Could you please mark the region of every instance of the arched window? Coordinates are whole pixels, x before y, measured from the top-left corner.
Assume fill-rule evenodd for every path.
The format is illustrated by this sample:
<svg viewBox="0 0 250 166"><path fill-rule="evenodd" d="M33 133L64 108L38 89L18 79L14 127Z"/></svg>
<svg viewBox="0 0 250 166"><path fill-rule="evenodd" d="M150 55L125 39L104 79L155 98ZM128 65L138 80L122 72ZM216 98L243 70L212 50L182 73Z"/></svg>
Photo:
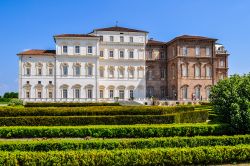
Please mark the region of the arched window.
<svg viewBox="0 0 250 166"><path fill-rule="evenodd" d="M77 99L81 98L81 85L77 84L72 87L73 91L73 95L75 99Z"/></svg>
<svg viewBox="0 0 250 166"><path fill-rule="evenodd" d="M68 98L68 88L69 86L65 84L64 84L60 86L61 92L61 98L66 99Z"/></svg>
<svg viewBox="0 0 250 166"><path fill-rule="evenodd" d="M182 99L184 100L188 99L188 87L189 86L185 85L184 86L183 85L181 89L182 93Z"/></svg>
<svg viewBox="0 0 250 166"><path fill-rule="evenodd" d="M86 91L86 95L88 99L92 99L93 97L93 88L94 86L90 84L89 84L85 86Z"/></svg>
<svg viewBox="0 0 250 166"><path fill-rule="evenodd" d="M119 95L119 99L125 99L125 86L122 85L117 87Z"/></svg>
<svg viewBox="0 0 250 166"><path fill-rule="evenodd" d="M172 64L171 67L172 79L175 79L176 75L175 66L175 64Z"/></svg>
<svg viewBox="0 0 250 166"><path fill-rule="evenodd" d="M109 98L112 99L114 98L114 91L115 87L111 85L108 87L109 93Z"/></svg>
<svg viewBox="0 0 250 166"><path fill-rule="evenodd" d="M134 99L134 90L135 88L132 84L131 86L128 86L127 90L128 88L129 99Z"/></svg>
<svg viewBox="0 0 250 166"><path fill-rule="evenodd" d="M105 86L101 85L99 87L99 98L102 99L104 98L104 94Z"/></svg>
<svg viewBox="0 0 250 166"><path fill-rule="evenodd" d="M202 86L198 85L196 86L195 87L195 100L200 100L201 98L201 90L200 92L201 87Z"/></svg>
<svg viewBox="0 0 250 166"><path fill-rule="evenodd" d="M206 99L209 100L211 92L211 86L207 86L206 89Z"/></svg>

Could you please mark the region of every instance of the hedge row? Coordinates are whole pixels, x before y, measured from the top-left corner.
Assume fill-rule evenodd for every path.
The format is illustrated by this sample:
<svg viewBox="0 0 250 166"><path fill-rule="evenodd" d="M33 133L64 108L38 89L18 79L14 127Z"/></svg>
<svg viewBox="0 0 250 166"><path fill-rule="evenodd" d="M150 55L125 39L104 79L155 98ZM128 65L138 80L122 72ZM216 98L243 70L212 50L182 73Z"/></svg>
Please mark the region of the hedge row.
<svg viewBox="0 0 250 166"><path fill-rule="evenodd" d="M100 103L96 102L92 102L78 103L69 103L63 102L65 103L53 102L28 102L23 106L28 107L79 107L96 106L118 106L121 104L117 103L112 103L98 102Z"/></svg>
<svg viewBox="0 0 250 166"><path fill-rule="evenodd" d="M191 111L189 112L175 114L163 115L128 115L106 116L32 116L10 117L0 117L0 126L71 126L92 125L117 125L140 124L160 124L183 123L200 123L205 122L208 118L208 111Z"/></svg>
<svg viewBox="0 0 250 166"><path fill-rule="evenodd" d="M39 107L30 108L16 107L0 107L0 117L21 116L81 116L87 116L108 115L160 115L174 113L192 111L194 111L194 107L190 106L165 107L163 105L162 107L158 106L99 106L100 107L96 106L92 107L76 107L72 108L68 107L60 107L62 108L50 107L45 108Z"/></svg>
<svg viewBox="0 0 250 166"><path fill-rule="evenodd" d="M226 146L232 146L242 144L250 144L250 135L238 135L236 136L213 136L181 137L160 138L138 139L115 139L117 140L112 139L96 140L78 140L74 139L68 140L48 140L16 141L8 141L0 142L0 150L5 151L13 151L17 150L22 151L43 151L64 150L83 150L102 149L106 149L110 150L119 149L133 148L137 149L150 148L156 148L163 147L161 148L186 147L211 146L219 146L217 145Z"/></svg>
<svg viewBox="0 0 250 166"><path fill-rule="evenodd" d="M174 123L175 117L175 115L124 115L126 116L120 115L122 116L47 116L17 117L0 117L0 126L71 126L92 125L118 125L139 124L169 124Z"/></svg>
<svg viewBox="0 0 250 166"><path fill-rule="evenodd" d="M188 124L178 125L123 125L107 126L109 125L104 126L100 125L101 126L78 126L76 127L72 126L44 127L33 127L29 126L25 127L0 127L0 138L38 138L45 137L49 138L54 137L54 138L75 137L87 138L88 136L98 138L137 138L160 137L183 136L194 136L201 135L199 136L218 135L228 135L232 134L229 129L227 125L211 124L213 125L201 124Z"/></svg>
<svg viewBox="0 0 250 166"><path fill-rule="evenodd" d="M113 150L101 150L79 151L60 151L38 152L0 152L0 164L3 165L71 165L100 165L111 166L116 165L116 166L139 165L183 165L196 165L219 164L235 162L248 162L250 159L250 145L243 145L239 146L223 146L207 147L185 148L173 148L137 149Z"/></svg>

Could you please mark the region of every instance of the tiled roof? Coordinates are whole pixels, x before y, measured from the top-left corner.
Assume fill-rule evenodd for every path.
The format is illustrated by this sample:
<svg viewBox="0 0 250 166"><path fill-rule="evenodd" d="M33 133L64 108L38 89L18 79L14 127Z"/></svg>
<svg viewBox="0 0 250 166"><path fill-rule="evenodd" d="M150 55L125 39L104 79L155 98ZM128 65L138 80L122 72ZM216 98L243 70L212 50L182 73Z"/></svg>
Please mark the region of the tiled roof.
<svg viewBox="0 0 250 166"><path fill-rule="evenodd" d="M173 42L180 39L187 40L211 40L215 41L218 40L214 38L210 38L201 36L197 36L185 35L181 35L183 36L179 36L175 38L168 42L169 43Z"/></svg>
<svg viewBox="0 0 250 166"><path fill-rule="evenodd" d="M56 35L53 37L99 37L97 36L86 34L59 34L61 35Z"/></svg>
<svg viewBox="0 0 250 166"><path fill-rule="evenodd" d="M33 50L29 50L18 53L17 55L48 55L52 56L56 55L56 51L54 50L45 50L31 49Z"/></svg>
<svg viewBox="0 0 250 166"><path fill-rule="evenodd" d="M149 39L147 43L147 45L164 45L167 43L165 42L159 41L151 39Z"/></svg>
<svg viewBox="0 0 250 166"><path fill-rule="evenodd" d="M110 27L104 28L94 29L94 31L111 31L126 32L138 32L149 33L146 31L140 30L127 28L123 27L115 26L114 27Z"/></svg>

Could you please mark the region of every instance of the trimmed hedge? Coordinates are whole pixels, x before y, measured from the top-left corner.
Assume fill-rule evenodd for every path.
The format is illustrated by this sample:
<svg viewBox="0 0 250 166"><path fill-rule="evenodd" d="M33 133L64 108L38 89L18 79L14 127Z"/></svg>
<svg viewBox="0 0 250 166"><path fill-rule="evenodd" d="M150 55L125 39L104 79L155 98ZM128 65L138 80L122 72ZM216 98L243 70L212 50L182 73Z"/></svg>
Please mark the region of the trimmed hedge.
<svg viewBox="0 0 250 166"><path fill-rule="evenodd" d="M117 103L113 103L97 102L93 102L77 103L69 103L63 102L65 103L55 102L28 102L23 106L28 107L80 107L97 106L119 106L120 104L116 102Z"/></svg>
<svg viewBox="0 0 250 166"><path fill-rule="evenodd" d="M212 136L180 137L161 138L137 139L120 139L116 140L112 139L98 140L78 140L74 139L68 140L45 140L19 141L8 141L0 142L0 150L5 151L13 151L17 150L22 151L43 151L64 150L83 150L102 149L106 149L111 150L116 149L137 148L135 149L152 148L156 148L160 147L164 148L169 147L173 148L174 147L187 147L210 146L219 146L217 145L226 146L232 146L240 144L250 144L250 135L238 135L234 136Z"/></svg>
<svg viewBox="0 0 250 166"><path fill-rule="evenodd" d="M175 165L196 165L219 164L235 162L248 162L250 159L250 145L240 145L236 146L223 146L207 147L185 148L171 148L163 149L165 148L145 149L136 149L114 150L100 150L78 151L60 151L38 152L0 152L0 165L19 165L21 162L21 165L100 165L111 166L115 165L119 166L136 165Z"/></svg>
<svg viewBox="0 0 250 166"><path fill-rule="evenodd" d="M127 115L105 116L32 116L10 117L0 117L0 126L70 126L91 125L117 125L140 124L160 124L183 123L200 123L205 122L208 118L208 111L189 111L191 112L186 112L174 114L162 115Z"/></svg>
<svg viewBox="0 0 250 166"><path fill-rule="evenodd" d="M0 117L22 116L87 116L108 115L160 115L174 113L185 112L190 111L194 111L194 107L190 106L165 107L163 106L99 106L100 107L96 106L92 107L76 107L72 108L68 107L60 107L62 108L50 107L45 108L39 107L30 108L16 107L0 107Z"/></svg>
<svg viewBox="0 0 250 166"><path fill-rule="evenodd" d="M46 116L16 117L0 117L0 126L69 126L90 125L117 125L138 124L170 124L175 122L175 116L174 114L172 115L129 115L107 116Z"/></svg>
<svg viewBox="0 0 250 166"><path fill-rule="evenodd" d="M228 125L216 124L210 124L212 125L204 124L186 124L178 125L121 125L107 126L109 125L104 126L100 125L101 126L79 126L75 127L71 126L45 127L33 127L29 126L25 127L0 127L0 138L38 138L45 137L49 138L53 137L56 138L75 137L79 137L83 138L88 136L98 138L138 138L159 137L182 136L196 136L201 135L205 136L212 135L228 135L232 134L229 129Z"/></svg>

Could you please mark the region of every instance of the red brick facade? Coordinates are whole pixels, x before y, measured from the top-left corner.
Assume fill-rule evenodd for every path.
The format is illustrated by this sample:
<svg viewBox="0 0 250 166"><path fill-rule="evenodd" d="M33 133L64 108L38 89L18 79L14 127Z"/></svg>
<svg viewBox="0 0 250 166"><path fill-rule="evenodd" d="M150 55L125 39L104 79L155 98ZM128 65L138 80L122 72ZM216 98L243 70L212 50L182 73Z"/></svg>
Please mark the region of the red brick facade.
<svg viewBox="0 0 250 166"><path fill-rule="evenodd" d="M207 100L209 96L211 87L219 81L217 80L227 77L228 73L228 53L225 51L223 46L215 43L216 39L197 36L180 36L167 43L158 42L158 44L149 40L146 50L147 62L146 60L147 72L147 97L155 97L160 99L181 100ZM157 50L161 51L165 51L166 59L161 59L157 58ZM161 79L160 74L165 67L165 79ZM153 52L153 56L151 56L151 52ZM165 88L163 94L163 87Z"/></svg>

